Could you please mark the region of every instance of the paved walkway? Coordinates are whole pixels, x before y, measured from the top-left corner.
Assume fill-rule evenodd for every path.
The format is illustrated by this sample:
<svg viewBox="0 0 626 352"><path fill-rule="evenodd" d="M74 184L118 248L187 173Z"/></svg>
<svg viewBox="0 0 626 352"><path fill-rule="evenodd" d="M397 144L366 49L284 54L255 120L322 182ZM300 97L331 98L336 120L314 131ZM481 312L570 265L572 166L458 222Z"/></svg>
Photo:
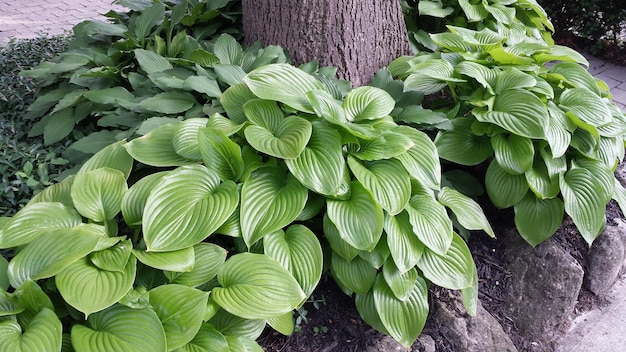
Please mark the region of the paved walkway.
<svg viewBox="0 0 626 352"><path fill-rule="evenodd" d="M46 33L51 35L63 33L79 22L89 19L106 20L102 15L112 9L123 10L122 6L112 5L112 0L0 0L0 44L8 41L12 38L26 38L35 37ZM579 316L575 319L567 336L558 349L559 352L613 352L626 351L626 280L622 280L613 290L608 298L611 303L608 307ZM590 64L590 73L605 81L611 89L615 103L622 109L626 111L626 67L617 66L592 57L588 57Z"/></svg>

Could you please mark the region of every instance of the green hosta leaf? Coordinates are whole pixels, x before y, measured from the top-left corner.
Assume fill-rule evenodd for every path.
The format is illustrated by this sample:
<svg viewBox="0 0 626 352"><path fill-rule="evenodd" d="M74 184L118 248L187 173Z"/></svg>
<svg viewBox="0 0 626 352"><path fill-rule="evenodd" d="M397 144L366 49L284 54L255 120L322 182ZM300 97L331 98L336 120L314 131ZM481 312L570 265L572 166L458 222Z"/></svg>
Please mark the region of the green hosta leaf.
<svg viewBox="0 0 626 352"><path fill-rule="evenodd" d="M343 200L327 199L327 213L329 218L337 228L342 239L354 247L360 250L370 251L373 250L381 237L383 228L384 216L381 206L375 201L371 193L366 189L357 181L351 182L351 193L350 198Z"/></svg>
<svg viewBox="0 0 626 352"><path fill-rule="evenodd" d="M86 257L80 259L67 267L55 277L57 287L64 300L73 307L82 312L87 316L111 306L116 302L123 298L132 288L136 273L136 260L132 255L124 268L124 272L118 272L102 270L90 263Z"/></svg>
<svg viewBox="0 0 626 352"><path fill-rule="evenodd" d="M278 158L287 159L293 159L299 156L306 146L311 136L312 130L311 123L303 118L296 116L290 116L283 119L277 127L273 130L269 130L265 127L253 125L249 126L244 130L245 136L250 145L259 151Z"/></svg>
<svg viewBox="0 0 626 352"><path fill-rule="evenodd" d="M463 61L456 66L455 69L458 73L468 76L474 79L479 83L491 93L494 94L493 87L496 83L497 71L489 68L485 66L472 61ZM469 0L462 0L466 2Z"/></svg>
<svg viewBox="0 0 626 352"><path fill-rule="evenodd" d="M606 202L604 198L603 184L588 170L580 168L574 168L567 172L564 177L560 179L560 186L563 197L565 210L571 217L583 237L590 246L593 241L601 232L605 223L605 212Z"/></svg>
<svg viewBox="0 0 626 352"><path fill-rule="evenodd" d="M233 86L242 83L243 79L246 75L246 73L240 66L231 64L214 64L213 68L218 79L221 82L228 86Z"/></svg>
<svg viewBox="0 0 626 352"><path fill-rule="evenodd" d="M378 88L367 86L352 89L346 96L343 103L343 107L348 121L370 120L377 119L389 115L395 106L395 100L385 91Z"/></svg>
<svg viewBox="0 0 626 352"><path fill-rule="evenodd" d="M219 59L221 64L240 64L241 59L243 54L242 49L239 43L231 36L227 34L223 34L218 37L215 43L214 48L214 53Z"/></svg>
<svg viewBox="0 0 626 352"><path fill-rule="evenodd" d="M306 96L317 116L321 117L334 124L343 124L348 122L345 111L340 103L329 93L323 90L315 90L307 92Z"/></svg>
<svg viewBox="0 0 626 352"><path fill-rule="evenodd" d="M417 265L427 279L439 286L450 289L462 289L472 286L475 266L472 256L466 244L460 236L454 233L452 241L449 249L444 256L429 250L425 250Z"/></svg>
<svg viewBox="0 0 626 352"><path fill-rule="evenodd" d="M496 81L495 92L499 94L508 89L519 89L535 87L537 84L536 78L529 74L523 72L515 68L509 68L500 72L496 77Z"/></svg>
<svg viewBox="0 0 626 352"><path fill-rule="evenodd" d="M172 272L166 271L165 275L172 284L179 284L191 287L196 287L207 282L216 276L221 265L225 262L227 253L225 249L214 244L204 243L199 243L193 247L194 253L194 264L192 270L185 272Z"/></svg>
<svg viewBox="0 0 626 352"><path fill-rule="evenodd" d="M321 246L315 234L306 227L302 225L292 225L284 232L281 230L265 236L263 240L264 249L264 253L276 260L289 270L297 281L307 297L311 295L316 287L321 277L323 266L323 255Z"/></svg>
<svg viewBox="0 0 626 352"><path fill-rule="evenodd" d="M231 352L263 352L262 348L255 340L248 338L244 336L226 336L226 340L228 341L229 347Z"/></svg>
<svg viewBox="0 0 626 352"><path fill-rule="evenodd" d="M416 195L411 198L409 205L406 208L410 222L413 227L413 232L422 243L431 250L441 255L445 255L453 238L452 222L448 216L445 207L430 195Z"/></svg>
<svg viewBox="0 0 626 352"><path fill-rule="evenodd" d="M124 174L118 170L104 167L77 175L71 189L71 194L74 205L81 215L97 222L103 222L114 218L120 212L122 200L128 189Z"/></svg>
<svg viewBox="0 0 626 352"><path fill-rule="evenodd" d="M205 165L209 166L213 170L218 173L219 177L224 181L229 180L238 181L244 173L244 162L241 149L239 145L231 140L224 132L216 128L200 128L198 137L200 152Z"/></svg>
<svg viewBox="0 0 626 352"><path fill-rule="evenodd" d="M389 334L382 322L375 306L373 290L370 290L366 295L362 295L356 294L355 299L356 307L362 319L369 325L373 328L382 333L389 335Z"/></svg>
<svg viewBox="0 0 626 352"><path fill-rule="evenodd" d="M199 330L203 320L204 314L204 310L207 304L209 293L185 286L181 285L170 285L158 286L149 292L149 299L150 303L163 325L165 332L168 350L179 348L191 341Z"/></svg>
<svg viewBox="0 0 626 352"><path fill-rule="evenodd" d="M213 98L220 98L222 93L216 81L210 78L202 76L191 76L186 78L183 84L182 88L186 90L193 90L197 92L201 93Z"/></svg>
<svg viewBox="0 0 626 352"><path fill-rule="evenodd" d="M416 269L412 268L405 272L399 271L392 259L388 260L383 267L383 277L396 298L402 301L406 301L412 292L419 275Z"/></svg>
<svg viewBox="0 0 626 352"><path fill-rule="evenodd" d="M558 180L559 178L558 174L552 175L541 158L536 158L532 168L525 173L526 180L528 185L538 198L545 199L556 197L560 191Z"/></svg>
<svg viewBox="0 0 626 352"><path fill-rule="evenodd" d="M534 147L531 139L518 136L514 134L509 135L499 134L491 137L491 142L495 153L495 157L500 166L506 171L512 174L521 174L527 171L532 167L534 156Z"/></svg>
<svg viewBox="0 0 626 352"><path fill-rule="evenodd" d="M479 22L486 18L489 14L482 3L476 4L471 4L469 0L459 0L458 2L469 22Z"/></svg>
<svg viewBox="0 0 626 352"><path fill-rule="evenodd" d="M162 72L173 68L172 64L165 58L159 55L154 52L142 49L135 49L134 52L137 60L142 70L149 74L157 72Z"/></svg>
<svg viewBox="0 0 626 352"><path fill-rule="evenodd" d="M199 161L187 159L177 154L172 143L174 134L177 129L178 124L165 124L151 131L147 134L139 138L133 140L125 145L127 152L136 160L144 164L157 167L167 167L195 164Z"/></svg>
<svg viewBox="0 0 626 352"><path fill-rule="evenodd" d="M359 250L355 248L343 239L340 234L337 228L328 217L328 213L325 213L323 219L323 230L325 239L327 240L332 250L340 256L347 261L350 261L359 255Z"/></svg>
<svg viewBox="0 0 626 352"><path fill-rule="evenodd" d="M473 133L471 127L474 119L464 118L452 119L453 130L441 131L437 135L434 142L437 148L438 154L441 158L462 165L466 165L470 166L480 164L493 154L490 138L486 136L478 136Z"/></svg>
<svg viewBox="0 0 626 352"><path fill-rule="evenodd" d="M230 181L220 182L218 175L201 165L180 167L164 177L157 187L153 189L148 198L144 212L144 237L148 251L170 251L182 249L197 244L217 230L231 215L235 210L238 204L238 195L236 183Z"/></svg>
<svg viewBox="0 0 626 352"><path fill-rule="evenodd" d="M73 108L67 108L51 114L48 119L43 133L45 145L49 145L62 140L68 136L72 131L76 123L76 116Z"/></svg>
<svg viewBox="0 0 626 352"><path fill-rule="evenodd" d="M28 326L33 319L44 309L54 310L54 306L51 300L45 292L32 280L27 280L12 294L17 300L21 311L17 318L18 323L22 326Z"/></svg>
<svg viewBox="0 0 626 352"><path fill-rule="evenodd" d="M376 246L373 251L359 251L359 257L367 261L372 267L376 269L380 269L383 265L386 260L390 257L390 250L387 244L386 236L383 235Z"/></svg>
<svg viewBox="0 0 626 352"><path fill-rule="evenodd" d="M443 187L438 196L439 202L452 210L460 224L468 230L483 230L492 237L496 236L480 206L477 202L456 190L447 187Z"/></svg>
<svg viewBox="0 0 626 352"><path fill-rule="evenodd" d="M557 230L563 221L564 204L559 198L545 199L538 198L530 191L526 196L515 204L514 208L515 212L515 224L520 234L530 245L535 246L551 237Z"/></svg>
<svg viewBox="0 0 626 352"><path fill-rule="evenodd" d="M381 321L387 331L393 338L404 346L409 348L420 334L425 324L429 309L428 302L428 289L424 280L418 277L411 290L404 301L396 298L392 290L386 283L381 274L379 275L373 287L373 293L375 306Z"/></svg>
<svg viewBox="0 0 626 352"><path fill-rule="evenodd" d="M76 350L88 352L110 351L117 350L131 352L157 351L166 352L166 336L158 316L151 308L135 309L120 305L116 305L101 312L89 316L87 326L77 324L72 327L71 333L72 345Z"/></svg>
<svg viewBox="0 0 626 352"><path fill-rule="evenodd" d="M218 331L227 336L243 336L255 340L261 335L266 325L266 319L247 319L231 314L223 309L218 309L214 316L210 318L209 323L213 325ZM209 301L211 301L210 297Z"/></svg>
<svg viewBox="0 0 626 352"><path fill-rule="evenodd" d="M612 121L612 114L607 105L601 98L588 90L583 88L572 88L564 91L560 97L560 107L579 118L583 121L597 127L608 124Z"/></svg>
<svg viewBox="0 0 626 352"><path fill-rule="evenodd" d="M122 200L121 209L125 221L129 226L141 225L146 202L150 193L162 180L165 175L169 174L169 171L163 171L146 176L142 178L129 188Z"/></svg>
<svg viewBox="0 0 626 352"><path fill-rule="evenodd" d="M290 335L294 332L295 328L295 324L292 311L275 317L268 318L268 324L275 330L286 336Z"/></svg>
<svg viewBox="0 0 626 352"><path fill-rule="evenodd" d="M8 262L4 257L5 256L0 256L0 290L2 290L6 291L8 288L10 284L8 276L8 271L7 271L9 263Z"/></svg>
<svg viewBox="0 0 626 352"><path fill-rule="evenodd" d="M157 94L141 101L138 105L140 108L151 111L164 114L176 114L184 112L192 108L197 102L193 95L186 92L170 91Z"/></svg>
<svg viewBox="0 0 626 352"><path fill-rule="evenodd" d="M244 127L244 124L238 124L230 118L225 117L219 113L216 113L211 116L207 125L208 128L213 128L218 130L224 133L229 137L238 132Z"/></svg>
<svg viewBox="0 0 626 352"><path fill-rule="evenodd" d="M312 133L308 143L304 149L296 159L286 159L285 161L291 173L306 187L315 192L323 195L332 196L338 195L341 187L346 170L343 154L340 134L333 128L320 122L315 121L311 123L312 127Z"/></svg>
<svg viewBox="0 0 626 352"><path fill-rule="evenodd" d="M11 293L7 293L6 291L2 290L0 293L0 317L4 317L16 315L22 313L26 308L20 306L15 295Z"/></svg>
<svg viewBox="0 0 626 352"><path fill-rule="evenodd" d="M70 176L59 183L54 184L46 188L37 194L30 200L28 204L31 204L45 202L58 202L70 208L74 208L73 202L71 198L70 192L72 184L73 184L74 176ZM2 226L0 223L0 230Z"/></svg>
<svg viewBox="0 0 626 352"><path fill-rule="evenodd" d="M287 64L273 64L258 68L249 73L244 79L244 81L251 91L259 98L281 102L301 111L309 113L314 113L307 99L306 93L313 90L324 90L324 85L312 76L299 69Z"/></svg>
<svg viewBox="0 0 626 352"><path fill-rule="evenodd" d="M405 273L416 265L424 250L424 245L413 232L413 227L410 222L408 214L405 211L395 216L388 215L387 213L385 217L384 228L387 235L387 242L391 256L396 266L401 273Z"/></svg>
<svg viewBox="0 0 626 352"><path fill-rule="evenodd" d="M286 313L298 306L306 297L295 278L278 262L265 255L248 253L233 255L219 270L218 279L221 286L213 289L211 296L214 301L221 307L233 314L248 319L264 319Z"/></svg>
<svg viewBox="0 0 626 352"><path fill-rule="evenodd" d="M25 247L13 258L9 264L8 271L9 279L13 287L17 288L28 279L37 280L54 276L68 266L80 258L85 256L93 250L97 245L99 236L89 232L81 231L77 229L55 229L50 231L31 242Z"/></svg>
<svg viewBox="0 0 626 352"><path fill-rule="evenodd" d="M180 272L187 272L192 270L194 266L194 252L193 247L188 247L183 249L165 252L148 252L136 249L132 251L139 261L146 265L157 269Z"/></svg>
<svg viewBox="0 0 626 352"><path fill-rule="evenodd" d="M262 127L273 132L277 131L281 123L285 118L285 114L275 101L256 99L246 103L244 106L244 112L248 120L254 124Z"/></svg>
<svg viewBox="0 0 626 352"><path fill-rule="evenodd" d="M440 1L420 1L418 4L418 11L421 16L425 15L440 18L444 18L448 16L454 12L454 8L450 7L443 7L443 3Z"/></svg>
<svg viewBox="0 0 626 352"><path fill-rule="evenodd" d="M24 329L14 320L6 320L0 321L0 350L5 351L23 352L38 351L57 351L61 350L62 340L62 325L59 319L53 311L47 308L43 308L29 323Z"/></svg>
<svg viewBox="0 0 626 352"><path fill-rule="evenodd" d="M249 101L257 98L247 85L243 83L239 83L228 88L220 97L220 101L228 117L236 123L240 124L247 121L244 111L243 106Z"/></svg>
<svg viewBox="0 0 626 352"><path fill-rule="evenodd" d="M364 295L368 292L374 283L376 276L377 270L370 265L367 261L357 256L351 261L347 261L333 251L331 262L331 272L334 279L343 290L347 293L355 292L355 293Z"/></svg>
<svg viewBox="0 0 626 352"><path fill-rule="evenodd" d="M95 252L91 253L88 260L97 267L102 270L111 271L123 272L133 251L131 240L125 240L113 247Z"/></svg>
<svg viewBox="0 0 626 352"><path fill-rule="evenodd" d="M119 170L124 174L126 179L129 176L133 166L133 159L126 150L126 141L123 140L107 146L98 152L83 164L83 165L78 172L77 175L100 168L106 167Z"/></svg>
<svg viewBox="0 0 626 352"><path fill-rule="evenodd" d="M119 101L128 102L132 102L136 97L131 93L124 87L117 86L115 87L100 89L95 89L87 91L83 94L85 98L92 102L100 104L113 105L119 105Z"/></svg>
<svg viewBox="0 0 626 352"><path fill-rule="evenodd" d="M409 175L401 162L391 159L377 161L366 163L362 163L354 157L348 156L348 164L352 172L362 185L372 193L375 199L381 206L386 211L392 215L395 215L402 211L409 201L411 194L411 187Z"/></svg>
<svg viewBox="0 0 626 352"><path fill-rule="evenodd" d="M485 175L485 185L487 193L492 203L498 208L502 209L507 208L515 204L525 196L529 188L525 175L514 175L507 172L500 166L496 160L493 160L490 164Z"/></svg>
<svg viewBox="0 0 626 352"><path fill-rule="evenodd" d="M244 184L241 191L241 202L240 219L243 237L249 247L264 236L274 232L288 225L300 214L306 203L308 192L295 178L276 167L262 167L252 172L250 177Z"/></svg>
<svg viewBox="0 0 626 352"><path fill-rule="evenodd" d="M407 136L401 133L386 131L369 140L362 142L359 150L352 154L360 159L369 161L387 159L399 156L414 146L413 141Z"/></svg>
<svg viewBox="0 0 626 352"><path fill-rule="evenodd" d="M472 285L473 286L465 288L461 290L461 294L462 302L467 312L470 316L475 317L477 313L479 298L479 281L476 267L474 265Z"/></svg>
<svg viewBox="0 0 626 352"><path fill-rule="evenodd" d="M206 118L190 118L177 125L177 128L173 135L172 143L176 153L188 159L196 160L200 160L202 159L199 146L198 136L199 130L206 126L209 120Z"/></svg>
<svg viewBox="0 0 626 352"><path fill-rule="evenodd" d="M415 145L403 153L394 158L400 160L402 164L412 177L416 179L428 187L435 189L439 188L441 180L441 169L437 147L425 133L414 129L401 128L397 130L409 136Z"/></svg>
<svg viewBox="0 0 626 352"><path fill-rule="evenodd" d="M30 205L22 209L6 224L1 228L0 235L0 248L7 248L16 247L28 243L52 230L60 228L67 229L76 226L82 222L81 216L75 210L57 202L42 202Z"/></svg>
<svg viewBox="0 0 626 352"><path fill-rule="evenodd" d="M175 351L180 352L197 352L203 351L226 352L230 352L229 346L225 336L209 323L203 323L195 337L188 343L178 350Z"/></svg>
<svg viewBox="0 0 626 352"><path fill-rule="evenodd" d="M546 132L546 138L550 146L550 148L554 157L559 157L565 154L565 153L569 147L572 137L571 132L575 127L564 112L553 104L549 104L548 107L549 116L550 118L548 128Z"/></svg>

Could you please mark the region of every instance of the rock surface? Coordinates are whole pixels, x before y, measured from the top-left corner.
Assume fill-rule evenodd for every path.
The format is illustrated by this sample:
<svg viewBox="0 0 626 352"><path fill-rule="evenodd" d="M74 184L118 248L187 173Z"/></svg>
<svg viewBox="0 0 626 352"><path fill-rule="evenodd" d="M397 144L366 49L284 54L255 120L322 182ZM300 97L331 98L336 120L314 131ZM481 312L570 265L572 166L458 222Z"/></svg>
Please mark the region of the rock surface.
<svg viewBox="0 0 626 352"><path fill-rule="evenodd" d="M604 231L593 243L587 254L587 269L584 282L586 288L597 295L603 295L607 293L616 281L622 269L625 257L624 242L624 232L626 227L622 224L617 226L608 226Z"/></svg>

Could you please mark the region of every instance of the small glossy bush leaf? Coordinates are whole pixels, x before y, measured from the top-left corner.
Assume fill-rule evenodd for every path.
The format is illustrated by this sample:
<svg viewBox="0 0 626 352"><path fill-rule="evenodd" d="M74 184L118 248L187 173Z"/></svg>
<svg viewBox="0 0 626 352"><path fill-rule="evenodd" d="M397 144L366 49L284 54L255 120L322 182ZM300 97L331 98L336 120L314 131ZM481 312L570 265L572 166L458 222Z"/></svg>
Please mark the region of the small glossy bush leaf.
<svg viewBox="0 0 626 352"><path fill-rule="evenodd" d="M414 195L411 199L406 209L409 216L409 220L413 228L413 232L422 243L431 250L441 255L445 255L453 238L452 222L448 216L446 208L430 195Z"/></svg>
<svg viewBox="0 0 626 352"><path fill-rule="evenodd" d="M434 142L437 148L438 154L441 158L462 165L468 165L468 166L480 164L493 154L493 151L490 140L487 136L478 136L473 133L471 127L474 120L467 118L461 118L452 120L453 129L439 132Z"/></svg>
<svg viewBox="0 0 626 352"><path fill-rule="evenodd" d="M402 162L402 164L412 177L428 187L435 189L439 187L441 180L441 169L437 147L425 133L411 128L399 128L398 131L410 137L415 145L403 153L395 157Z"/></svg>
<svg viewBox="0 0 626 352"><path fill-rule="evenodd" d="M411 346L420 334L425 324L429 309L428 302L428 289L424 280L418 277L411 290L408 294L405 300L401 300L396 297L381 275L379 275L373 287L373 293L375 306L381 321L391 337L407 348Z"/></svg>
<svg viewBox="0 0 626 352"><path fill-rule="evenodd" d="M300 213L305 206L309 192L294 177L275 167L267 166L253 171L248 180L244 184L241 191L241 200L240 219L242 232L245 242L249 247L264 236L284 227L291 223Z"/></svg>
<svg viewBox="0 0 626 352"><path fill-rule="evenodd" d="M413 232L413 227L410 222L407 212L403 212L394 216L387 214L385 215L384 228L387 235L387 243L394 262L399 271L403 273L409 270L416 265L424 250L424 245Z"/></svg>
<svg viewBox="0 0 626 352"><path fill-rule="evenodd" d="M383 276L387 284L394 294L397 299L404 301L408 299L419 276L417 271L414 267L405 272L400 272L393 261L394 260L387 260L384 265L382 270Z"/></svg>
<svg viewBox="0 0 626 352"><path fill-rule="evenodd" d="M337 228L328 217L328 213L325 213L323 219L323 230L325 239L327 240L332 250L340 256L347 261L350 261L359 255L359 250L354 247L344 240L341 236Z"/></svg>
<svg viewBox="0 0 626 352"><path fill-rule="evenodd" d="M342 184L346 169L342 149L341 136L336 130L329 126L316 121L312 123L312 133L308 143L299 156L293 159L286 159L285 161L290 171L304 186L317 193L328 196L334 196L338 194Z"/></svg>
<svg viewBox="0 0 626 352"><path fill-rule="evenodd" d="M378 119L387 115L389 115L395 106L395 101L387 92L379 88L367 86L363 86L351 90L346 96L343 103L343 108L346 114L346 118L350 121L369 120Z"/></svg>
<svg viewBox="0 0 626 352"><path fill-rule="evenodd" d="M125 145L127 152L136 160L147 165L159 167L167 167L195 164L199 161L187 159L177 154L172 143L174 133L177 129L178 124L165 124L151 131L147 134L143 136L133 140Z"/></svg>
<svg viewBox="0 0 626 352"><path fill-rule="evenodd" d="M487 169L485 176L485 187L488 195L492 203L498 208L503 209L514 205L524 197L528 191L529 187L525 175L514 175L507 172L500 166L496 160L493 160Z"/></svg>
<svg viewBox="0 0 626 352"><path fill-rule="evenodd" d="M312 76L299 69L287 64L274 64L258 68L250 72L244 79L244 81L251 91L259 98L281 102L301 111L309 113L314 113L305 93L314 90L324 90L324 85Z"/></svg>
<svg viewBox="0 0 626 352"><path fill-rule="evenodd" d="M52 230L59 228L67 229L76 226L82 222L81 216L75 210L57 202L42 202L30 205L20 210L0 231L0 248L8 248L15 247L28 243Z"/></svg>
<svg viewBox="0 0 626 352"><path fill-rule="evenodd" d="M491 137L491 142L495 153L495 157L499 165L507 172L514 174L521 174L527 171L532 167L535 151L533 145L532 140L528 138L518 136L514 134L509 135L499 134Z"/></svg>
<svg viewBox="0 0 626 352"><path fill-rule="evenodd" d="M185 248L197 244L218 229L231 215L235 210L238 204L238 196L237 187L231 180L221 183L218 175L201 165L180 167L164 177L161 183L153 189L148 198L144 212L144 237L148 251L171 251Z"/></svg>
<svg viewBox="0 0 626 352"><path fill-rule="evenodd" d="M593 241L601 232L604 226L605 220L605 212L606 202L604 198L604 192L602 188L602 184L590 171L580 168L574 168L567 172L564 177L560 179L560 186L563 197L565 210L571 217L583 237L590 246Z"/></svg>
<svg viewBox="0 0 626 352"><path fill-rule="evenodd" d="M515 204L514 208L515 212L515 224L520 234L530 245L535 246L551 237L557 230L563 221L564 207L563 203L559 198L545 199L541 199L535 196L531 191L526 196Z"/></svg>
<svg viewBox="0 0 626 352"><path fill-rule="evenodd" d="M348 158L348 164L352 172L362 185L371 192L375 199L381 206L386 211L392 215L395 215L402 211L409 201L411 194L411 187L409 175L401 162L391 159L363 163L350 155Z"/></svg>
<svg viewBox="0 0 626 352"><path fill-rule="evenodd" d="M284 232L281 230L265 236L263 240L264 249L264 253L276 260L291 273L300 285L307 297L311 295L316 287L321 277L323 266L323 255L321 246L315 234L306 227L302 225L292 225Z"/></svg>
<svg viewBox="0 0 626 352"><path fill-rule="evenodd" d="M40 279L51 277L57 274L65 268L80 258L85 256L93 250L98 243L99 236L90 232L82 231L78 229L55 229L47 232L44 236L40 236L25 247L13 258L9 264L8 271L9 279L12 286L16 288L29 279L36 281Z"/></svg>
<svg viewBox="0 0 626 352"><path fill-rule="evenodd" d="M158 286L149 292L149 299L150 303L163 325L165 332L168 350L179 348L191 341L198 332L203 321L204 313L209 295L209 293L185 286L181 285L170 285Z"/></svg>
<svg viewBox="0 0 626 352"><path fill-rule="evenodd" d="M74 205L81 215L97 222L103 222L114 218L120 212L122 200L128 189L124 174L118 170L104 167L77 175L71 189L71 194Z"/></svg>
<svg viewBox="0 0 626 352"><path fill-rule="evenodd" d="M133 250L131 240L125 240L112 247L94 252L90 254L89 259L94 265L100 269L108 271L115 271L123 273Z"/></svg>
<svg viewBox="0 0 626 352"><path fill-rule="evenodd" d="M347 293L352 292L363 295L367 293L373 285L376 278L377 270L370 265L367 261L358 256L350 261L344 259L334 252L333 252L331 260L331 272L334 279L343 290Z"/></svg>
<svg viewBox="0 0 626 352"><path fill-rule="evenodd" d="M453 189L447 187L443 187L438 196L439 202L452 210L461 225L468 230L482 230L492 237L496 237L489 222L478 203L471 198Z"/></svg>
<svg viewBox="0 0 626 352"><path fill-rule="evenodd" d="M62 325L59 319L51 309L43 308L29 323L23 330L17 321L9 319L0 322L0 350L5 351L19 352L42 351L57 351L61 350L62 340Z"/></svg>
<svg viewBox="0 0 626 352"><path fill-rule="evenodd" d="M179 284L191 287L196 287L207 282L216 276L221 265L225 262L227 253L225 249L214 244L204 243L199 243L193 247L194 253L194 263L193 267L190 271L182 272L165 271L165 275L172 284Z"/></svg>
<svg viewBox="0 0 626 352"><path fill-rule="evenodd" d="M166 335L157 315L151 308L135 309L120 305L116 305L88 317L87 326L79 324L73 326L71 332L72 345L76 350L90 352L110 351L117 350L131 352L140 352L151 351L166 352Z"/></svg>
<svg viewBox="0 0 626 352"><path fill-rule="evenodd" d="M357 181L351 182L351 193L350 198L343 200L327 199L327 213L329 218L337 228L342 239L347 242L355 248L362 250L369 251L373 250L381 237L383 228L384 217L382 208L374 199L370 192L366 189Z"/></svg>
<svg viewBox="0 0 626 352"><path fill-rule="evenodd" d="M199 145L199 138L198 136L199 130L207 125L209 119L205 118L190 118L177 125L177 128L172 137L172 143L176 153L188 159L195 160L202 160Z"/></svg>
<svg viewBox="0 0 626 352"><path fill-rule="evenodd" d="M134 249L132 252L140 262L151 267L162 270L166 270L180 272L188 272L192 270L194 266L194 252L193 247L188 247L186 248L172 251L162 252L148 252L141 250Z"/></svg>
<svg viewBox="0 0 626 352"><path fill-rule="evenodd" d="M159 55L154 52L142 49L135 49L134 52L137 60L142 70L149 74L157 72L162 72L173 68L172 64L165 58Z"/></svg>
<svg viewBox="0 0 626 352"><path fill-rule="evenodd" d="M125 194L122 201L121 210L125 221L129 226L141 225L142 222L144 209L146 205L146 202L151 191L161 182L163 177L169 173L169 171L163 171L146 176L142 178L129 188L129 189Z"/></svg>
<svg viewBox="0 0 626 352"><path fill-rule="evenodd" d="M462 289L472 286L475 266L472 256L466 244L460 236L455 233L454 234L449 250L443 256L427 249L423 254L417 266L423 273L426 278L439 286L450 289Z"/></svg>
<svg viewBox="0 0 626 352"><path fill-rule="evenodd" d="M200 128L198 137L200 153L205 165L206 165L219 174L220 177L223 181L228 180L238 181L244 173L244 162L241 149L239 145L231 140L224 132L216 128Z"/></svg>
<svg viewBox="0 0 626 352"><path fill-rule="evenodd" d="M118 272L102 270L90 263L86 257L80 259L67 267L55 277L57 287L64 300L73 307L82 312L87 316L111 306L125 296L132 288L136 273L136 260L134 256L131 256L122 273Z"/></svg>
<svg viewBox="0 0 626 352"><path fill-rule="evenodd" d="M249 253L242 253L233 256L222 265L218 274L218 279L221 286L213 289L211 297L218 305L232 314L248 319L264 319L286 313L298 306L306 297L295 278L278 262L265 255Z"/></svg>
<svg viewBox="0 0 626 352"><path fill-rule="evenodd" d="M593 125L597 127L611 123L613 119L612 114L607 105L598 95L594 94L588 90L583 88L574 88L566 90L561 94L559 104L561 108L576 116L586 123Z"/></svg>

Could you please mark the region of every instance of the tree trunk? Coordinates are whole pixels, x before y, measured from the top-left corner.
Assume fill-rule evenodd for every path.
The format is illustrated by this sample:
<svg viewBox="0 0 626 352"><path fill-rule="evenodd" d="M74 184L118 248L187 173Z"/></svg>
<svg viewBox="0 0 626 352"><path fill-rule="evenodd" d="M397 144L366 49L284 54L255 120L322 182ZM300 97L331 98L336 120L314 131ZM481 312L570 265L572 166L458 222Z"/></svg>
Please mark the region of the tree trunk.
<svg viewBox="0 0 626 352"><path fill-rule="evenodd" d="M339 77L350 81L356 86L367 84L375 72L387 65L395 58L408 53L409 49L406 29L399 0L243 0L243 21L245 41L248 45L260 40L266 45L279 45L289 50L294 66L313 60L319 60L321 65L337 66Z"/></svg>

